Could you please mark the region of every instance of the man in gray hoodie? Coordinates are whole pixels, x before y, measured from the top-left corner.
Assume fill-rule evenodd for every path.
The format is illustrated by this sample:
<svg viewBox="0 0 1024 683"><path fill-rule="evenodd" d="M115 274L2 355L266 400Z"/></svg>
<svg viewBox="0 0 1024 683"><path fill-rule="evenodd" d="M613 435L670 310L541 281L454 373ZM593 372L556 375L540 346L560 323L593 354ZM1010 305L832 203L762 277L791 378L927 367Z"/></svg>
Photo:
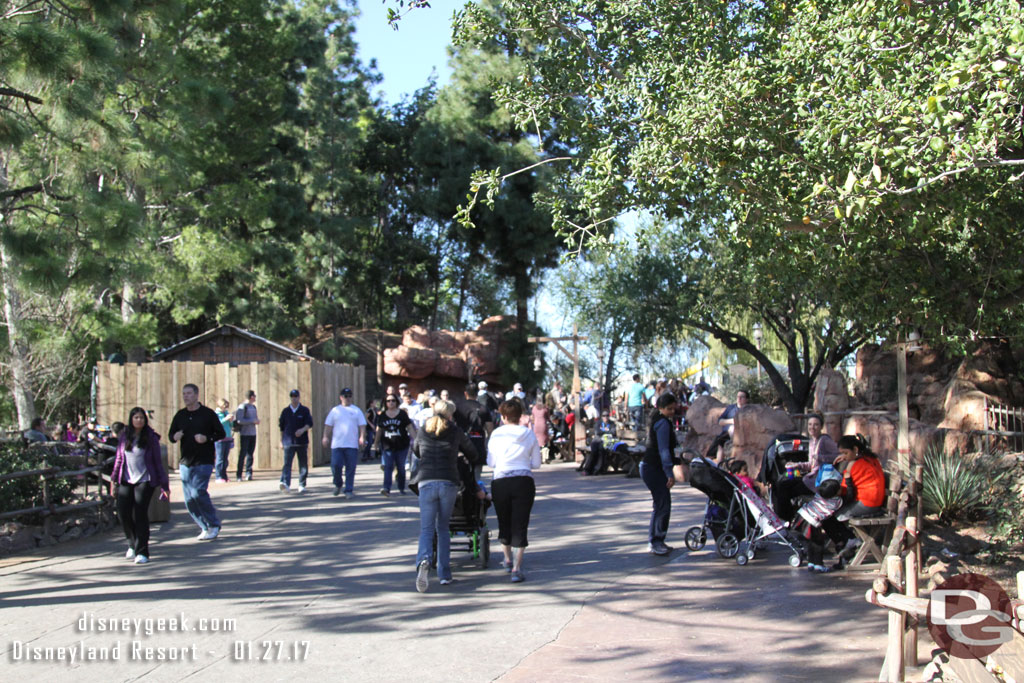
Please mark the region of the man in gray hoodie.
<svg viewBox="0 0 1024 683"><path fill-rule="evenodd" d="M235 424L238 429L240 445L236 475L236 481L243 481L243 469L246 482L252 480L253 461L256 442L257 426L260 422L256 405L256 393L251 389L247 395L247 400L237 407Z"/></svg>

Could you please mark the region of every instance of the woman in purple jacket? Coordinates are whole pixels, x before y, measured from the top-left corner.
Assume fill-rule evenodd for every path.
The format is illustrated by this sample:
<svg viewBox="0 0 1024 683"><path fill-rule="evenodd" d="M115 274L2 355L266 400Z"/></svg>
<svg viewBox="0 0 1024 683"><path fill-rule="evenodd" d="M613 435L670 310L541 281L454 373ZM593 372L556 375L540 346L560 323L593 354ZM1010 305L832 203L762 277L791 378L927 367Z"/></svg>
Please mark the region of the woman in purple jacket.
<svg viewBox="0 0 1024 683"><path fill-rule="evenodd" d="M134 559L135 564L144 564L149 562L149 524L148 509L153 494L158 486L161 490L161 498L169 500L169 479L161 458L159 436L149 425L146 411L140 407L134 407L130 412L128 423L119 440L111 478L112 486L116 485L117 509L129 546L125 555L126 559Z"/></svg>

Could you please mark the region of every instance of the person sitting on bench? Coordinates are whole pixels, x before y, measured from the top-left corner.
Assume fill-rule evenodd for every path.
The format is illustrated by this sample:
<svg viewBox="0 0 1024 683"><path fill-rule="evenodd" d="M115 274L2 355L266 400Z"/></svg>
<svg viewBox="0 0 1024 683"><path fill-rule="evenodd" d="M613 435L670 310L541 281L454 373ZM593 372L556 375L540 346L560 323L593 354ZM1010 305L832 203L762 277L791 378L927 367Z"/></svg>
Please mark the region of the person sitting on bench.
<svg viewBox="0 0 1024 683"><path fill-rule="evenodd" d="M581 467L585 476L600 474L605 472L610 463L610 448L617 435L616 426L610 419L608 410L603 410L595 428L595 436L590 445L590 452Z"/></svg>

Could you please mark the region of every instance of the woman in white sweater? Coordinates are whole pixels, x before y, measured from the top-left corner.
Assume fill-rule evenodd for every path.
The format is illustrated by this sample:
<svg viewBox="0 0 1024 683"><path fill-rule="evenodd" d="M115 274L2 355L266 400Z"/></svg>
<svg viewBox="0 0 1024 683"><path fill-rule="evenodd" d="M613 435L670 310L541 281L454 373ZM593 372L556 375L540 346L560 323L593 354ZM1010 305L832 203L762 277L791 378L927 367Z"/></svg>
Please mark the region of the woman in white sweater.
<svg viewBox="0 0 1024 683"><path fill-rule="evenodd" d="M493 468L492 496L499 527L498 536L503 546L504 558L502 565L511 575L511 582L518 583L526 579L521 568L525 548L528 544L527 535L529 520L536 492L531 470L541 467L541 450L535 435L530 427L518 425L523 413L523 406L517 399L503 402L499 408L503 424L492 432L488 441L487 464Z"/></svg>

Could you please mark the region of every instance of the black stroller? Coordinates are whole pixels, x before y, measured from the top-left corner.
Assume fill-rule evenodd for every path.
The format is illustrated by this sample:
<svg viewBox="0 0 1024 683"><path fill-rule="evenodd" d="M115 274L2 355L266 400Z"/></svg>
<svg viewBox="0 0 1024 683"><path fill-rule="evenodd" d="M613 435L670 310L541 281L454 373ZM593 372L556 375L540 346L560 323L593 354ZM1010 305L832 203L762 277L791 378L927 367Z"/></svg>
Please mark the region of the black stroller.
<svg viewBox="0 0 1024 683"><path fill-rule="evenodd" d="M778 435L766 448L757 480L770 486L772 507L778 509L777 492L778 482L788 476L785 466L787 462L798 463L806 463L809 459L810 437L797 433L784 433Z"/></svg>
<svg viewBox="0 0 1024 683"><path fill-rule="evenodd" d="M467 478L472 478L473 474L472 468L461 455L458 461L460 481L453 511L449 521L450 546L452 551L462 550L470 553L474 561L482 570L487 568L490 556L490 537L486 519L490 503L489 499L480 500L467 484ZM431 558L431 567L437 567L437 538L435 533ZM482 483L478 483L479 488L483 488Z"/></svg>
<svg viewBox="0 0 1024 683"><path fill-rule="evenodd" d="M704 547L709 529L714 539L718 553L724 558L734 558L741 567L754 558L756 550L769 543L782 545L791 552L789 562L792 567L800 566L804 552L801 544L790 536L787 526L761 498L732 475L705 458L694 458L691 462L690 484L708 496L702 523L689 529L684 537L687 548L695 551Z"/></svg>

